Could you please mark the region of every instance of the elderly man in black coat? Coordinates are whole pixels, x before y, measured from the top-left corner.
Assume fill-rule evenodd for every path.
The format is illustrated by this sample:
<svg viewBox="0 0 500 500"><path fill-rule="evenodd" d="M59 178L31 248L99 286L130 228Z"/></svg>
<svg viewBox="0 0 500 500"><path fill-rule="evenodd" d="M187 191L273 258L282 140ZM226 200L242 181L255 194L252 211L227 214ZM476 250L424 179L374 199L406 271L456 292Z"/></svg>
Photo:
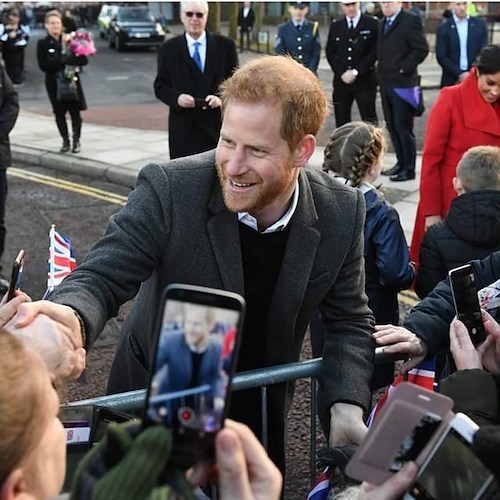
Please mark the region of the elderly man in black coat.
<svg viewBox="0 0 500 500"><path fill-rule="evenodd" d="M7 181L6 170L11 164L11 154L9 138L9 134L16 122L19 112L18 95L14 88L12 83L2 66L0 66L0 260L3 255L5 246L6 229L5 224L5 209L7 193ZM9 283L4 279L0 279L0 294L4 294L7 290Z"/></svg>
<svg viewBox="0 0 500 500"><path fill-rule="evenodd" d="M158 54L158 70L154 85L155 96L170 107L168 127L169 133L169 150L171 159L187 156L207 151L216 147L219 137L221 124L220 99L218 95L219 84L230 76L239 63L235 43L229 38L211 33L205 30L208 14L208 2L181 2L181 19L185 28L185 33L167 41L160 47Z"/></svg>

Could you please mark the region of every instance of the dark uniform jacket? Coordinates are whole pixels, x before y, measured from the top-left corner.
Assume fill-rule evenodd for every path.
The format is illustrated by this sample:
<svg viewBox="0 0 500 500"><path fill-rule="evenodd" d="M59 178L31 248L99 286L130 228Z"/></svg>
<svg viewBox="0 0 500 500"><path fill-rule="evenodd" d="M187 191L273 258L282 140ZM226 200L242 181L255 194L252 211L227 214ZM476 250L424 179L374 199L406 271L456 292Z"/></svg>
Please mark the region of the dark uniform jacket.
<svg viewBox="0 0 500 500"><path fill-rule="evenodd" d="M62 103L57 100L57 86L56 81L57 73L64 70L65 65L84 66L88 64L88 58L85 56L76 56L68 50L64 55L62 52L62 46L61 39L57 40L48 34L46 37L38 41L37 50L37 56L39 67L45 74L45 83L47 92L55 114L62 113L71 106L77 105L79 110L83 110L87 109L87 105L82 86L80 76L77 74L77 82L79 98L76 104L68 102Z"/></svg>
<svg viewBox="0 0 500 500"><path fill-rule="evenodd" d="M234 41L226 37L206 32L207 48L205 65L203 74L198 68L190 55L185 35L181 35L166 41L160 48L158 52L158 72L154 82L154 89L156 97L170 107L169 114L169 138L170 158L176 158L206 151L215 147L218 141L221 125L221 108L180 108L176 102L180 94L185 93L197 98L204 98L208 95L218 95L220 83L231 76L234 70L238 65L238 57Z"/></svg>
<svg viewBox="0 0 500 500"><path fill-rule="evenodd" d="M471 260L484 258L494 251L500 250L500 192L492 190L483 190L465 193L453 200L449 212L444 220L432 226L426 232L420 250L420 263L415 288L417 295L421 298L425 297L439 282L447 277L449 270L464 264Z"/></svg>
<svg viewBox="0 0 500 500"><path fill-rule="evenodd" d="M111 219L105 235L94 247L83 262L51 295L51 301L69 305L78 311L85 322L88 348L95 340L108 320L116 315L121 304L137 295L135 302L124 324L110 376L108 391L115 392L144 388L147 384L155 342L154 323L160 307L159 301L164 287L170 283L184 283L217 288L244 294L244 276L237 214L229 212L224 203L215 167L215 153L211 152L172 161L164 165L150 164L140 172L135 190L131 193L125 206ZM329 406L338 401L355 404L367 409L370 399L369 382L373 367L374 346L370 335L374 324L364 291L363 229L365 216L363 195L359 191L343 186L325 174L306 167L299 176L300 193L297 207L288 227L288 236L281 266L265 327L260 366L266 367L298 360L303 340L312 312L319 307L327 328L324 353L325 359L319 383L323 389L322 414L329 415ZM275 459L284 453L284 424L292 393L280 385L269 390L269 442ZM243 392L231 411L244 409L247 421L260 422L260 403L246 400Z"/></svg>
<svg viewBox="0 0 500 500"><path fill-rule="evenodd" d="M340 78L347 69L355 69L359 72L356 80L349 86L355 90L371 88L377 85L377 78L375 69L378 27L378 19L362 14L358 24L351 34L344 17L333 22L330 27L325 51L328 62L334 73L334 85L345 85Z"/></svg>
<svg viewBox="0 0 500 500"><path fill-rule="evenodd" d="M249 9L248 14L245 18L244 13L244 7L241 7L238 14L238 19L237 23L240 28L245 32L253 28L253 26L255 22L255 15L254 10L251 6Z"/></svg>
<svg viewBox="0 0 500 500"><path fill-rule="evenodd" d="M320 58L321 48L319 29L314 30L314 23L305 19L300 31L291 20L278 26L277 36L275 42L275 55L289 54L295 60L299 62L316 74Z"/></svg>
<svg viewBox="0 0 500 500"><path fill-rule="evenodd" d="M384 35L384 19L380 23L377 48L379 84L391 87L412 87L420 83L417 67L426 57L429 51L429 47L424 33L420 17L401 10L387 33Z"/></svg>
<svg viewBox="0 0 500 500"><path fill-rule="evenodd" d="M438 26L436 38L436 58L443 71L441 81L441 87L457 84L459 75L463 72L460 67L460 41L453 16ZM481 50L488 42L487 28L484 20L476 18L469 17L468 22L467 49L468 71L476 59Z"/></svg>
<svg viewBox="0 0 500 500"><path fill-rule="evenodd" d="M18 95L12 83L3 67L0 70L0 169L3 170L7 168L11 165L11 154L9 138L9 134L16 122L19 111Z"/></svg>

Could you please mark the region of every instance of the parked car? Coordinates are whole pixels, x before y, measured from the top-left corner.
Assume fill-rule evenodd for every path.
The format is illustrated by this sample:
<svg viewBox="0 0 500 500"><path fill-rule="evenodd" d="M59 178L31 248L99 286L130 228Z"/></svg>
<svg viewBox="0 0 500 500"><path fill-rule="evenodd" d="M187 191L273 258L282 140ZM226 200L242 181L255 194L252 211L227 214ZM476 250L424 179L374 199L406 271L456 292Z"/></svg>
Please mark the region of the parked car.
<svg viewBox="0 0 500 500"><path fill-rule="evenodd" d="M110 21L113 16L116 12L119 7L115 5L111 5L106 4L102 5L102 6L99 14L97 20L100 38L106 38L109 29Z"/></svg>
<svg viewBox="0 0 500 500"><path fill-rule="evenodd" d="M157 47L162 44L165 38L165 33L160 23L158 23L148 9L143 7L125 7L119 6L111 19L108 34L109 47L121 51L128 47Z"/></svg>

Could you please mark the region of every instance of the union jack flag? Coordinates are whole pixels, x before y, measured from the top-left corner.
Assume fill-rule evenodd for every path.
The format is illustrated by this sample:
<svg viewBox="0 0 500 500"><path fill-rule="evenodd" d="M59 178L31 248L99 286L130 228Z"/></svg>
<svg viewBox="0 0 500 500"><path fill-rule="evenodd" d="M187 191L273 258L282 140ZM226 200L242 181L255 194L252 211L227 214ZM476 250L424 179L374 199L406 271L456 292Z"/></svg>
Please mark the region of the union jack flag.
<svg viewBox="0 0 500 500"><path fill-rule="evenodd" d="M384 393L372 410L367 420L366 425L370 428L396 386L402 382L407 381L431 391L434 391L435 371L436 362L435 357L428 360L425 360L420 363L414 368L407 372L407 378L400 374L396 378Z"/></svg>
<svg viewBox="0 0 500 500"><path fill-rule="evenodd" d="M330 487L329 476L329 467L326 467L322 473L318 478L313 488L307 496L306 500L328 500L329 498L333 498L333 496L328 497L332 492Z"/></svg>
<svg viewBox="0 0 500 500"><path fill-rule="evenodd" d="M76 262L70 240L56 231L53 224L49 233L49 247L48 270L47 290L45 293L44 298L50 294L56 286L60 284L67 275L69 275L76 266Z"/></svg>

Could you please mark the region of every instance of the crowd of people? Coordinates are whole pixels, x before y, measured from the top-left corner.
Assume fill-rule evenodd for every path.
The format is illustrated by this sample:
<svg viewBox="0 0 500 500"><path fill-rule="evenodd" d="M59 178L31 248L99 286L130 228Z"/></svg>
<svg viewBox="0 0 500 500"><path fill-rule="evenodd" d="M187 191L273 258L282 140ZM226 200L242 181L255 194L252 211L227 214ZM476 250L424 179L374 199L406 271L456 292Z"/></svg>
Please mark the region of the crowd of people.
<svg viewBox="0 0 500 500"><path fill-rule="evenodd" d="M439 61L443 68L442 90L431 111L424 144L420 201L411 249L406 242L397 211L387 203L375 184L384 172L395 182L415 179L416 148L412 122L424 111L418 69L429 50L420 17L404 10L401 2L381 2L381 21L361 12L359 2L341 1L344 16L331 24L325 51L334 73L333 102L337 128L331 131L324 153L323 171L308 166L329 111L329 100L316 74L322 47L317 23L307 19L308 3L291 2L289 20L278 28L276 55L259 57L239 67L236 44L228 38L207 31L208 2L180 2L184 34L168 39L158 51L158 72L153 86L156 97L169 106L170 162L145 166L125 206L111 218L105 233L84 260L45 300L31 302L20 290L12 301L0 303L0 385L17 389L0 393L0 494L38 498L56 494L61 488L65 468L64 439L57 416L58 400L53 380L77 378L86 366L86 353L124 302L136 298L122 329L109 378L109 393L146 388L153 366L156 316L162 291L168 283L187 283L233 291L245 296L246 308L237 369L242 371L297 361L310 323L314 354L323 357L318 389L319 417L330 447L358 446L369 432L364 420L371 406L372 390L390 384L394 374L393 364L374 368L374 346L407 359L400 370L407 371L426 358L449 350L457 370L442 381L441 389L453 398L456 406L482 424L498 423L498 377L500 373L500 259L500 45L486 45L479 22L472 22L461 2L455 2L451 17L438 27ZM228 415L231 419L217 437L215 459L219 475L205 466L188 473L190 483L218 480L222 498L279 498L285 473L286 423L294 390L292 384L278 384L268 388L267 454L254 436L262 436L262 398L258 389L233 393ZM143 433L110 428L109 440L124 439L123 458L108 471L106 442L84 462L73 487L78 491L124 491L125 478L141 477L140 487L158 489L167 478L168 454L150 453L148 468L130 458L136 448L155 449L172 439L165 429L154 426ZM60 72L86 65L88 59L65 51L64 25L72 29L71 17L52 10L45 15L46 37L38 42L38 58L63 144L60 152L80 151L81 111L87 105L76 69L77 100L60 101L58 79ZM209 329L195 335L185 323L182 331L165 337L159 351L160 383L177 389L196 386L195 373L219 384L222 346L211 342ZM490 286L484 321L487 340L475 348L463 324L457 320L447 270L471 260L478 291ZM418 477L418 465L411 463L380 487L363 483L353 495L359 499L399 498ZM498 478L499 469L493 457L500 449L499 429L482 427L473 449ZM398 292L412 286L416 276L416 290L423 298L399 327ZM17 95L5 75L6 101L11 101L11 129L17 115ZM382 169L389 136L398 161L388 172ZM244 3L240 21L241 41L248 30L251 5ZM386 128L379 127L374 103L378 84ZM177 362L186 373L180 388L170 371ZM360 108L361 122L350 121L354 99ZM177 342L178 359L171 359L167 344ZM468 252L447 253L459 240ZM71 146L65 113L71 115L73 139ZM10 12L5 21L15 26L16 13ZM211 356L217 377L208 376ZM447 29L454 29L458 39L451 39ZM470 226L462 233L464 219Z"/></svg>

